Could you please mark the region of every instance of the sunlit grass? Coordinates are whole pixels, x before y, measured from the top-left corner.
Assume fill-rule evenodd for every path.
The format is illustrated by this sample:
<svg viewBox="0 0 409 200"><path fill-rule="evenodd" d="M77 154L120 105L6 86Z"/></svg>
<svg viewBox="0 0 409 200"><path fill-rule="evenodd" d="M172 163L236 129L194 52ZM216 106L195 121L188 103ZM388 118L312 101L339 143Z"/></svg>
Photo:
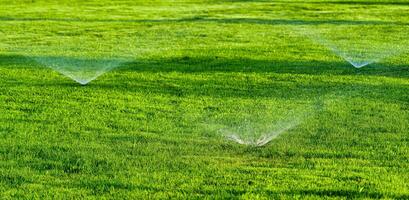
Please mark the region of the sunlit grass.
<svg viewBox="0 0 409 200"><path fill-rule="evenodd" d="M244 198L248 199L295 198L409 198L408 182L409 138L409 79L408 60L405 53L388 58L360 69L356 69L326 48L297 31L298 24L316 26L357 20L350 14L361 10L360 21L405 22L408 3L387 1L375 3L361 1L325 3L321 2L215 1L89 1L52 2L46 1L0 1L0 132L0 191L2 197L27 198L149 198ZM108 72L100 75L86 86L82 86L52 67L50 58L62 58L76 64L76 70L81 70L80 59L102 59L95 63L101 63L106 55L105 60L127 58ZM239 134L253 134L246 131L239 133L240 119L245 120L254 115L257 122L253 125L257 133L280 127L274 123L297 119L296 125L285 131L265 146L259 148L237 144L226 139L225 130L232 130ZM127 40L110 53L105 54L119 38ZM58 39L76 37L87 44L65 42ZM77 44L93 48L75 51ZM99 66L95 65L83 72L92 73ZM107 46L100 48L101 36Z"/></svg>

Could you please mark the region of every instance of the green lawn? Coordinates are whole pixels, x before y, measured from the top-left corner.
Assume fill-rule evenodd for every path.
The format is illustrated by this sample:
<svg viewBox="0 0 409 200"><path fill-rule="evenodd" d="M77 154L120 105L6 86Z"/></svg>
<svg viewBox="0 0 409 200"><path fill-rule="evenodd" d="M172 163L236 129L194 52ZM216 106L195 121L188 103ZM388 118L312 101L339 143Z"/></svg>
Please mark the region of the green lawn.
<svg viewBox="0 0 409 200"><path fill-rule="evenodd" d="M104 0L76 1L60 0L0 0L0 198L43 199L111 198L126 199L168 198L189 199L203 198L218 199L240 198L247 199L343 199L368 198L409 199L409 46L409 1L376 0L342 1L195 0L130 0L112 1ZM226 139L232 133L246 140L256 139L265 135L281 133L278 137L263 147L245 146ZM357 70L341 56L362 61L368 58L371 64ZM72 79L88 84L83 86Z"/></svg>

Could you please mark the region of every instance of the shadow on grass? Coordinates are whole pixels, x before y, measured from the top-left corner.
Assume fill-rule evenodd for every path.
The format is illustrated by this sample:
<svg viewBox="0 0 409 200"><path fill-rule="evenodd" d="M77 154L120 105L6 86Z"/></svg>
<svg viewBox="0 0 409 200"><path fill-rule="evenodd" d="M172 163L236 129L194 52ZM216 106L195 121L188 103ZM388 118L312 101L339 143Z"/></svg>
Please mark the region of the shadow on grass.
<svg viewBox="0 0 409 200"><path fill-rule="evenodd" d="M140 60L133 62L129 62L120 67L120 70L142 72L171 72L192 73L215 72L244 72L263 73L267 72L272 73L288 74L311 75L362 75L379 76L404 78L409 77L409 67L405 65L392 65L388 66L382 63L369 65L369 66L359 69L355 68L347 62L342 60L336 61L304 60L259 60L247 58L234 59L215 56L203 57L193 57L185 56L183 57L178 57L144 60Z"/></svg>
<svg viewBox="0 0 409 200"><path fill-rule="evenodd" d="M354 1L348 0L346 1L339 1L321 2L310 2L308 3L317 4L327 4L331 5L332 4L337 4L354 5L396 5L405 6L409 6L409 2L407 1L364 1L356 0ZM287 3L289 3L288 1Z"/></svg>
<svg viewBox="0 0 409 200"><path fill-rule="evenodd" d="M396 25L405 26L409 25L409 23L401 22L382 21L366 20L338 20L336 19L318 20L286 19L272 19L250 18L208 18L205 16L197 16L189 18L171 19L87 19L65 18L31 18L23 17L19 18L9 17L0 16L0 21L9 22L17 21L18 22L61 22L104 23L171 23L187 23L191 22L198 23L210 23L233 24L249 24L272 25L319 25L323 24L344 25Z"/></svg>
<svg viewBox="0 0 409 200"><path fill-rule="evenodd" d="M280 0L278 1L274 1L274 3L287 4L325 4L329 5L334 4L357 5L400 5L405 6L409 5L409 1L376 1L350 0L327 1L317 1L319 0L311 1L298 1ZM269 0L223 0L222 2L240 3L253 2L266 2L270 3L273 1Z"/></svg>
<svg viewBox="0 0 409 200"><path fill-rule="evenodd" d="M122 60L117 62L123 62L116 69L116 71L127 72L140 72L161 73L168 72L191 73L212 73L216 72L225 73L237 72L262 73L292 74L297 75L352 75L375 76L379 76L401 78L409 78L409 67L406 65L388 65L388 63L377 63L358 69L343 60L333 61L307 60L266 60L261 60L246 58L226 58L217 56L197 57L184 56L182 57L175 57L151 59L142 59L130 62L126 62ZM49 57L30 57L18 55L3 55L0 55L0 67L15 68L31 68L35 66L39 67L41 64L36 62L36 60L46 59ZM96 64L101 61L95 60ZM63 59L71 60L68 57ZM87 61L92 63L92 59Z"/></svg>
<svg viewBox="0 0 409 200"><path fill-rule="evenodd" d="M371 67L356 69L342 62L304 61L275 61L243 59L211 58L207 57L196 58L183 57L177 58L160 59L126 63L110 75L106 75L105 80L94 82L84 87L69 81L50 81L50 79L43 80L36 83L12 82L3 81L3 87L26 84L32 86L38 84L42 86L55 87L75 87L84 90L94 91L103 90L127 93L139 93L165 95L180 97L194 96L199 97L217 97L252 98L256 97L263 98L272 98L288 100L295 99L299 100L316 98L328 94L332 94L336 91L350 95L363 96L369 99L396 102L407 102L408 97L404 91L408 89L406 85L396 84L389 84L375 85L369 82L342 80L343 76L380 76L403 78L409 77L409 72L405 66L378 67ZM26 62L18 63L22 59L27 57L18 56L0 56L0 66L9 66L13 68L18 66L25 67ZM332 76L340 81L330 81ZM260 83L259 78L265 79ZM352 77L347 77L346 79L355 79ZM146 73L150 75L139 76Z"/></svg>
<svg viewBox="0 0 409 200"><path fill-rule="evenodd" d="M286 194L291 195L295 195L295 194L304 196L308 196L335 197L348 198L346 199L366 198L381 199L385 198L402 199L408 199L409 195L400 195L396 194L386 195L384 193L367 191L363 190L362 192L355 190L331 189L327 189L329 190L300 190L290 191L286 192Z"/></svg>

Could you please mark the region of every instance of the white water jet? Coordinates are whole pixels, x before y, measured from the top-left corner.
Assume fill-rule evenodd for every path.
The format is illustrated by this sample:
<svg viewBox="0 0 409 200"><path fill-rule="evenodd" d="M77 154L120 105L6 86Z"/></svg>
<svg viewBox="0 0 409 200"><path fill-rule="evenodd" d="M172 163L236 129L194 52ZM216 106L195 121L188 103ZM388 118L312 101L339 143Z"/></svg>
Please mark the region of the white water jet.
<svg viewBox="0 0 409 200"><path fill-rule="evenodd" d="M8 52L24 56L69 78L82 85L85 85L96 79L102 75L120 66L124 63L133 60L136 54L135 46L135 40L132 34L122 31L123 26L117 25L118 34L113 34L110 32L106 32L102 26L89 26L85 24L68 24L61 22L52 22L44 21L43 24L36 26L35 32L30 32L26 24L18 24L14 27L17 36L21 38L8 43L11 47ZM24 39L26 34L31 34L35 40L28 42Z"/></svg>
<svg viewBox="0 0 409 200"><path fill-rule="evenodd" d="M346 58L344 58L344 59L356 68L361 68L365 66L369 65L375 62L376 61L368 61L360 62L356 62L350 59Z"/></svg>
<svg viewBox="0 0 409 200"><path fill-rule="evenodd" d="M61 57L35 57L34 59L39 63L56 71L63 75L68 77L82 85L85 85L92 81L96 79L100 76L110 71L124 63L126 61L118 59L114 60L114 59L109 60L103 59L81 59Z"/></svg>
<svg viewBox="0 0 409 200"><path fill-rule="evenodd" d="M311 117L322 107L321 103L322 99L318 96L307 99L301 101L280 99L256 99L238 100L234 99L224 102L215 109L210 109L206 116L208 122L204 124L207 130L212 130L225 139L239 144L258 147L259 146L264 146L281 135L294 129Z"/></svg>
<svg viewBox="0 0 409 200"><path fill-rule="evenodd" d="M407 50L407 46L409 42L404 33L408 31L409 29L408 25L380 24L360 25L354 24L326 24L322 25L301 25L296 28L297 32L306 36L311 40L327 48L356 68L361 68L374 63L379 62L390 57L396 56L401 54Z"/></svg>
<svg viewBox="0 0 409 200"><path fill-rule="evenodd" d="M260 136L256 138L244 138L237 134L238 133L229 132L225 135L227 139L240 144L245 145L261 147L267 144L271 141L275 139L280 135L298 126L303 120L296 120L292 122L290 122L282 123L281 127L275 130L273 130Z"/></svg>

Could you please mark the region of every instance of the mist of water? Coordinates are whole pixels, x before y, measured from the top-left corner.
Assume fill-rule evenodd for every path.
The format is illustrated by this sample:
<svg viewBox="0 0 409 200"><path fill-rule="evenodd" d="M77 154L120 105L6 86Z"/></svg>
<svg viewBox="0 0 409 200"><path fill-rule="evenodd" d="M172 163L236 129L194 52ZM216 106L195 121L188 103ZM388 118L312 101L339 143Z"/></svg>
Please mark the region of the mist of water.
<svg viewBox="0 0 409 200"><path fill-rule="evenodd" d="M35 57L34 59L39 63L54 70L71 79L77 82L82 85L85 85L96 79L100 76L114 69L126 61L125 60L115 59L109 59L111 60L103 59L81 59L66 57Z"/></svg>
<svg viewBox="0 0 409 200"><path fill-rule="evenodd" d="M327 48L350 64L356 68L361 68L374 63L380 62L388 58L402 54L406 49L408 42L402 33L408 28L404 26L401 27L381 25L372 25L368 26L360 25L346 25L339 24L335 25L326 25L325 27L319 26L301 26L296 28L298 32L306 36L311 40Z"/></svg>
<svg viewBox="0 0 409 200"><path fill-rule="evenodd" d="M238 105L230 105L228 109L221 111L217 111L217 113L210 115L212 123L207 123L207 127L212 129L220 134L226 139L239 144L257 147L266 145L283 134L291 131L297 128L307 120L314 116L318 111L322 109L322 100L320 96L313 99L299 102L294 101L290 102L280 100L276 102L266 101L232 102L230 102Z"/></svg>
<svg viewBox="0 0 409 200"><path fill-rule="evenodd" d="M137 54L135 38L134 35L122 32L122 26L117 26L118 33L107 32L100 26L89 26L86 24L67 24L59 22L44 22L44 24L40 24L32 31L31 29L27 30L26 24L17 24L14 28L16 33L13 37L17 38L13 40L9 39L6 46L8 52L16 55L23 56L30 60L32 60L43 66L50 68L82 85L86 85L106 73L119 67L124 63L133 60ZM35 40L26 41L26 34L30 34ZM11 38L10 34L14 33L10 31L7 36ZM0 45L1 47L6 45Z"/></svg>
<svg viewBox="0 0 409 200"><path fill-rule="evenodd" d="M280 135L298 126L304 120L295 120L293 121L287 122L283 122L275 124L276 129L261 135L258 137L241 137L239 134L225 130L225 134L227 139L236 143L244 145L254 146L258 147L263 146L267 144L271 141L275 139Z"/></svg>
<svg viewBox="0 0 409 200"><path fill-rule="evenodd" d="M277 104L272 104L268 107L262 106L256 106L251 108L254 112L249 111L247 115L243 118L238 113L236 118L241 118L236 124L228 126L225 126L219 130L226 139L235 142L239 144L257 147L263 146L278 138L282 135L291 132L319 113L324 108L323 101L328 97L317 94L319 96L311 96L311 99L303 101L294 101L288 102L286 100L282 102L277 102ZM254 102L255 106L258 102Z"/></svg>

